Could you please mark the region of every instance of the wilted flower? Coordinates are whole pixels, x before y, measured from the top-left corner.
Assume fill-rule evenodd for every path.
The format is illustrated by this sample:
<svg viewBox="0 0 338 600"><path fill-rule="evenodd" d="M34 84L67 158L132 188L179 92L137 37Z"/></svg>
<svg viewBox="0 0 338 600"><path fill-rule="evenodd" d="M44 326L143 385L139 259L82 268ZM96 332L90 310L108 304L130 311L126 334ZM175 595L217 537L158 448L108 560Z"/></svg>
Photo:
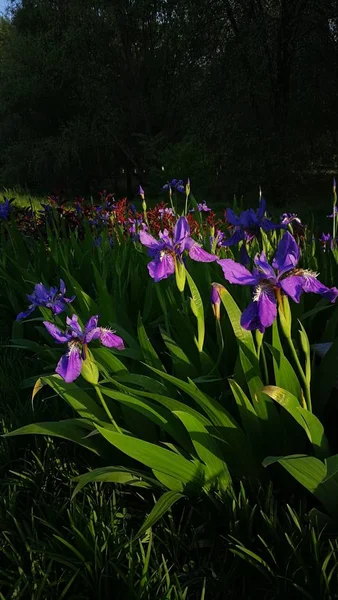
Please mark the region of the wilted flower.
<svg viewBox="0 0 338 600"><path fill-rule="evenodd" d="M218 259L216 256L208 253L193 240L190 235L190 229L186 217L181 217L176 223L172 237L166 230L159 234L161 239L157 240L145 231L140 231L140 240L142 244L148 248L148 253L153 259L148 265L148 270L151 277L157 282L170 276L175 272L175 265L177 261L182 262L184 252L187 251L190 257L194 260L200 262L212 262Z"/></svg>
<svg viewBox="0 0 338 600"><path fill-rule="evenodd" d="M21 320L28 317L38 306L43 306L51 309L54 314L59 314L66 310L67 305L75 299L75 295L70 298L65 298L66 289L64 281L60 278L60 290L56 287L51 287L49 288L41 283L36 284L32 294L26 295L30 303L27 311L22 312L17 315L16 320Z"/></svg>
<svg viewBox="0 0 338 600"><path fill-rule="evenodd" d="M240 285L249 285L254 287L253 300L243 312L241 318L241 324L244 329L252 330L259 329L262 333L273 323L277 313L277 301L283 293L299 303L302 292L319 294L333 302L335 301L338 295L338 288L328 288L317 280L317 274L309 270L297 268L300 255L299 247L291 234L287 231L278 245L272 267L268 263L264 252L254 258L255 267L252 274L242 265L231 259L222 259L218 261L223 270L224 276L230 283L236 283Z"/></svg>
<svg viewBox="0 0 338 600"><path fill-rule="evenodd" d="M266 209L266 203L263 197L261 198L259 207L256 211L253 209L244 210L238 217L231 208L226 209L226 218L228 222L233 228L231 237L223 242L223 246L229 246L236 245L241 241L245 239L248 234L253 237L257 234L260 228L264 231L270 231L274 229L285 229L285 225L281 224L276 224L264 216Z"/></svg>
<svg viewBox="0 0 338 600"><path fill-rule="evenodd" d="M94 340L99 340L104 346L121 350L125 347L122 338L116 335L114 331L97 326L98 320L98 316L91 317L82 330L78 322L78 317L74 314L71 319L67 317L66 321L67 325L67 330L63 332L53 324L49 322L44 322L44 326L57 343L68 343L68 352L62 356L55 370L67 383L71 383L80 375L83 361L87 358L87 344Z"/></svg>

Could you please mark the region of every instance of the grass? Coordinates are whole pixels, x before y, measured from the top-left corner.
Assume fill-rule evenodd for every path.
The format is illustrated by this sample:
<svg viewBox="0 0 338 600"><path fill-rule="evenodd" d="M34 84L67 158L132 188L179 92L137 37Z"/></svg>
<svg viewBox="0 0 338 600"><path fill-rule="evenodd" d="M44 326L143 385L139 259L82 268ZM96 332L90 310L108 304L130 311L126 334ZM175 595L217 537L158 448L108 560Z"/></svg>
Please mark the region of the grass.
<svg viewBox="0 0 338 600"><path fill-rule="evenodd" d="M338 539L334 532L324 531L307 517L306 497L297 503L282 490L273 491L271 486L251 488L245 481L235 483L235 489L222 496L192 504L187 500L180 503L150 532L133 544L132 539L154 501L150 492L129 491L110 484L93 484L85 488L72 501L72 478L90 468L90 458L85 451L65 441L48 438L27 436L0 440L0 599L59 599L82 600L94 598L109 599L114 589L114 598L132 600L218 600L291 598L332 599L337 597ZM0 359L0 377L5 384L1 389L1 417L4 431L32 420L30 391L19 385L37 366L32 359L27 362L21 350L2 348ZM51 415L58 419L65 406L52 398L36 401L34 420L44 420Z"/></svg>

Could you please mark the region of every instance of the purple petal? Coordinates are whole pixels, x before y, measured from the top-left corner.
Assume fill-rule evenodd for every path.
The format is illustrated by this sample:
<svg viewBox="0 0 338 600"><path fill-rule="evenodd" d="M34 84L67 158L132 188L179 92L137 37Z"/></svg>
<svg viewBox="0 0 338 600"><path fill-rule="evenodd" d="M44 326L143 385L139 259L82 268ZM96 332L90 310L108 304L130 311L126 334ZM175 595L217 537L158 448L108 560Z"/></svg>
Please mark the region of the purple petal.
<svg viewBox="0 0 338 600"><path fill-rule="evenodd" d="M300 250L293 236L287 231L279 243L276 253L275 257L272 263L273 267L281 273L279 274L284 273L293 268L297 265L299 258L300 254Z"/></svg>
<svg viewBox="0 0 338 600"><path fill-rule="evenodd" d="M261 220L263 217L266 211L266 202L264 198L262 197L261 197L258 210L257 211L257 216L258 220Z"/></svg>
<svg viewBox="0 0 338 600"><path fill-rule="evenodd" d="M263 287L258 287L256 291L258 308L259 318L261 323L264 328L271 326L277 315L277 306L275 294L273 289L269 287L261 286Z"/></svg>
<svg viewBox="0 0 338 600"><path fill-rule="evenodd" d="M245 239L245 233L243 229L239 228L234 231L234 232L230 238L225 240L221 245L227 247L231 246L236 245L241 241Z"/></svg>
<svg viewBox="0 0 338 600"><path fill-rule="evenodd" d="M17 321L27 318L35 309L36 308L36 304L31 304L33 305L30 305L27 311L22 312L17 315L16 320Z"/></svg>
<svg viewBox="0 0 338 600"><path fill-rule="evenodd" d="M240 222L242 226L246 229L248 228L257 227L258 225L258 219L256 214L254 210L253 209L249 209L247 210L242 212L240 216Z"/></svg>
<svg viewBox="0 0 338 600"><path fill-rule="evenodd" d="M226 219L228 223L234 226L238 226L241 224L240 219L234 212L232 209L228 208L226 211Z"/></svg>
<svg viewBox="0 0 338 600"><path fill-rule="evenodd" d="M124 342L122 338L111 331L109 329L101 328L101 333L100 340L103 345L110 348L115 348L119 350L123 350L125 347Z"/></svg>
<svg viewBox="0 0 338 600"><path fill-rule="evenodd" d="M264 278L269 280L270 281L276 281L276 275L273 268L270 266L267 260L266 256L264 252L262 252L260 256L256 255L254 259L254 262L256 266L259 273L264 275Z"/></svg>
<svg viewBox="0 0 338 600"><path fill-rule="evenodd" d="M93 340L100 339L101 333L101 327L95 327L97 328L93 328L85 334L83 342L88 344L89 343Z"/></svg>
<svg viewBox="0 0 338 600"><path fill-rule="evenodd" d="M273 222L269 219L265 218L263 218L260 223L260 227L264 230L262 231L270 231L276 229L286 229L286 225L282 223L283 224L277 224Z"/></svg>
<svg viewBox="0 0 338 600"><path fill-rule="evenodd" d="M189 256L194 260L200 262L213 262L217 260L216 256L209 253L202 248L196 243L194 243L191 247L189 251Z"/></svg>
<svg viewBox="0 0 338 600"><path fill-rule="evenodd" d="M285 293L287 295L292 298L294 302L299 303L300 299L303 289L303 278L299 276L294 276L290 275L290 276L283 279L279 282L281 287Z"/></svg>
<svg viewBox="0 0 338 600"><path fill-rule="evenodd" d="M60 280L60 292L63 296L64 295L66 291L66 287L64 282L61 278Z"/></svg>
<svg viewBox="0 0 338 600"><path fill-rule="evenodd" d="M67 325L69 326L72 331L72 332L78 336L82 336L83 334L82 330L78 322L78 316L73 314L71 318L67 317L66 320Z"/></svg>
<svg viewBox="0 0 338 600"><path fill-rule="evenodd" d="M239 254L240 263L245 266L248 266L250 263L250 258L247 251L246 245L247 244L243 243L240 249L240 256Z"/></svg>
<svg viewBox="0 0 338 600"><path fill-rule="evenodd" d="M336 299L338 295L338 291L336 287L329 288L323 284L318 280L314 274L304 273L301 278L303 281L303 288L304 292L308 293L310 292L321 295L325 298L329 300L333 303Z"/></svg>
<svg viewBox="0 0 338 600"><path fill-rule="evenodd" d="M187 237L190 235L190 230L188 222L186 218L187 217L180 217L176 223L175 225L174 232L174 244L176 244L182 241Z"/></svg>
<svg viewBox="0 0 338 600"><path fill-rule="evenodd" d="M242 313L240 322L242 327L247 330L258 330L262 333L264 333L265 329L260 320L258 308L258 302L252 301L248 306Z"/></svg>
<svg viewBox="0 0 338 600"><path fill-rule="evenodd" d="M79 347L74 345L70 349L68 353L62 356L56 367L55 371L68 383L73 382L79 376L81 372L82 364L81 352Z"/></svg>
<svg viewBox="0 0 338 600"><path fill-rule="evenodd" d="M43 323L50 335L59 343L64 343L68 342L71 338L72 337L70 334L62 332L59 328L52 323L43 321Z"/></svg>
<svg viewBox="0 0 338 600"><path fill-rule="evenodd" d="M164 254L162 257L156 258L147 265L150 276L157 282L163 279L165 279L171 275L175 272L175 264L173 256L169 254Z"/></svg>
<svg viewBox="0 0 338 600"><path fill-rule="evenodd" d="M84 333L86 334L90 333L91 330L97 327L98 321L98 315L91 317L86 324L84 329Z"/></svg>
<svg viewBox="0 0 338 600"><path fill-rule="evenodd" d="M41 301L47 301L49 294L47 287L45 286L41 283L37 284L36 284L34 288L34 296Z"/></svg>
<svg viewBox="0 0 338 600"><path fill-rule="evenodd" d="M162 247L162 242L158 240L157 240L151 235L146 232L146 231L143 230L139 232L140 242L149 249L159 251Z"/></svg>
<svg viewBox="0 0 338 600"><path fill-rule="evenodd" d="M219 259L218 262L222 268L224 276L230 283L236 283L240 285L257 285L257 278L250 273L244 266L238 263L231 259Z"/></svg>

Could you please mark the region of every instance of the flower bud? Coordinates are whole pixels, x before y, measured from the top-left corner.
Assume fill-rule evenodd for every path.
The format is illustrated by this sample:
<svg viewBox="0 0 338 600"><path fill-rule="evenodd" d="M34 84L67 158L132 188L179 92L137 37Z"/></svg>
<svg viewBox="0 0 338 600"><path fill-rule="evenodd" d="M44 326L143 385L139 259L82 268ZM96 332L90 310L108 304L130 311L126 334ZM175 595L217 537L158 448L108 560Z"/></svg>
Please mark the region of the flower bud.
<svg viewBox="0 0 338 600"><path fill-rule="evenodd" d="M175 271L176 283L178 288L180 292L183 292L185 287L186 279L186 271L184 263L179 260L175 260Z"/></svg>
<svg viewBox="0 0 338 600"><path fill-rule="evenodd" d="M221 302L220 293L223 286L217 283L213 283L212 286L211 296L210 299L215 318L220 321L220 306Z"/></svg>
<svg viewBox="0 0 338 600"><path fill-rule="evenodd" d="M89 383L93 385L97 385L98 384L99 376L99 371L97 366L95 362L91 358L87 358L83 361L82 365L81 374L84 379Z"/></svg>

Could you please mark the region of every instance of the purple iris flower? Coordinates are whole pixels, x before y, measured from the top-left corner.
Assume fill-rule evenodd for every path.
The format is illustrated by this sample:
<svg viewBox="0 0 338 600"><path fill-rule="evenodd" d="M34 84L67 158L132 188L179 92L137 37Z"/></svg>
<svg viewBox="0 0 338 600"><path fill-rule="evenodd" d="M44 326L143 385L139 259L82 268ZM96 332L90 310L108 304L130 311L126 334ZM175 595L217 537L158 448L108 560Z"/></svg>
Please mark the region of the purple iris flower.
<svg viewBox="0 0 338 600"><path fill-rule="evenodd" d="M216 240L216 247L219 248L223 245L223 242L225 238L225 233L220 230L216 230L216 234L214 236L210 236L209 240L211 248Z"/></svg>
<svg viewBox="0 0 338 600"><path fill-rule="evenodd" d="M207 206L206 201L203 201L203 203L198 203L197 207L199 212L209 212L212 210ZM193 207L189 212L194 212L194 211Z"/></svg>
<svg viewBox="0 0 338 600"><path fill-rule="evenodd" d="M44 325L51 336L55 339L57 343L68 343L68 352L62 356L55 370L67 383L71 383L80 375L83 361L87 356L87 345L93 340L99 340L104 346L121 350L125 347L122 338L116 335L114 331L106 328L98 327L98 316L91 317L83 329L79 325L77 315L73 315L71 319L67 317L66 321L67 325L67 329L64 333L52 323L45 321Z"/></svg>
<svg viewBox="0 0 338 600"><path fill-rule="evenodd" d="M252 274L242 265L231 259L218 259L223 270L224 276L230 283L236 283L240 285L249 285L254 287L253 300L243 312L241 318L241 324L244 329L251 330L257 329L263 333L267 327L271 326L277 314L277 300L282 292L298 303L300 299L302 292L319 294L333 302L335 301L338 295L338 288L328 288L317 280L317 274L309 270L296 268L300 257L300 251L294 237L287 231L278 245L274 260L270 267L264 252L254 258L255 267Z"/></svg>
<svg viewBox="0 0 338 600"><path fill-rule="evenodd" d="M322 233L319 239L319 240L323 247L324 251L326 250L328 246L332 249L333 245L333 239L330 233L324 234L326 233Z"/></svg>
<svg viewBox="0 0 338 600"><path fill-rule="evenodd" d="M175 215L173 208L166 207L164 208L160 208L158 211L162 218L164 215L173 216Z"/></svg>
<svg viewBox="0 0 338 600"><path fill-rule="evenodd" d="M162 190L165 191L171 191L172 189L173 188L180 192L181 193L185 193L185 188L182 180L173 179L171 182L169 182L162 187Z"/></svg>
<svg viewBox="0 0 338 600"><path fill-rule="evenodd" d="M238 217L231 208L226 209L226 217L229 224L233 226L233 231L231 237L227 240L223 242L223 246L231 246L236 245L242 240L246 239L246 235L250 234L252 237L257 234L260 228L264 231L270 231L274 229L285 229L285 224L276 224L264 216L266 209L266 203L263 196L260 201L259 207L256 211L253 209L249 209L242 212Z"/></svg>
<svg viewBox="0 0 338 600"><path fill-rule="evenodd" d="M174 274L176 261L182 262L185 250L193 260L200 262L213 262L217 260L216 256L208 253L191 238L189 225L186 217L180 217L176 223L173 234L171 237L166 229L160 235L159 241L145 231L140 231L140 242L148 248L148 253L153 259L148 265L148 270L151 277L157 282Z"/></svg>
<svg viewBox="0 0 338 600"><path fill-rule="evenodd" d="M32 294L26 295L30 303L27 311L19 313L16 318L17 321L27 318L38 306L43 306L51 309L54 314L59 314L66 310L67 305L75 299L75 295L70 298L65 298L66 289L64 281L60 278L60 290L56 287L51 287L49 288L41 283L36 284Z"/></svg>
<svg viewBox="0 0 338 600"><path fill-rule="evenodd" d="M298 223L299 224L301 224L301 220L298 217L296 213L283 213L281 216L281 224L286 225L288 225L294 221Z"/></svg>
<svg viewBox="0 0 338 600"><path fill-rule="evenodd" d="M332 218L338 214L338 207L336 206L334 207L334 211L331 215L327 215L327 217Z"/></svg>
<svg viewBox="0 0 338 600"><path fill-rule="evenodd" d="M7 220L11 209L11 201L4 197L4 202L0 204L0 219L3 220Z"/></svg>

